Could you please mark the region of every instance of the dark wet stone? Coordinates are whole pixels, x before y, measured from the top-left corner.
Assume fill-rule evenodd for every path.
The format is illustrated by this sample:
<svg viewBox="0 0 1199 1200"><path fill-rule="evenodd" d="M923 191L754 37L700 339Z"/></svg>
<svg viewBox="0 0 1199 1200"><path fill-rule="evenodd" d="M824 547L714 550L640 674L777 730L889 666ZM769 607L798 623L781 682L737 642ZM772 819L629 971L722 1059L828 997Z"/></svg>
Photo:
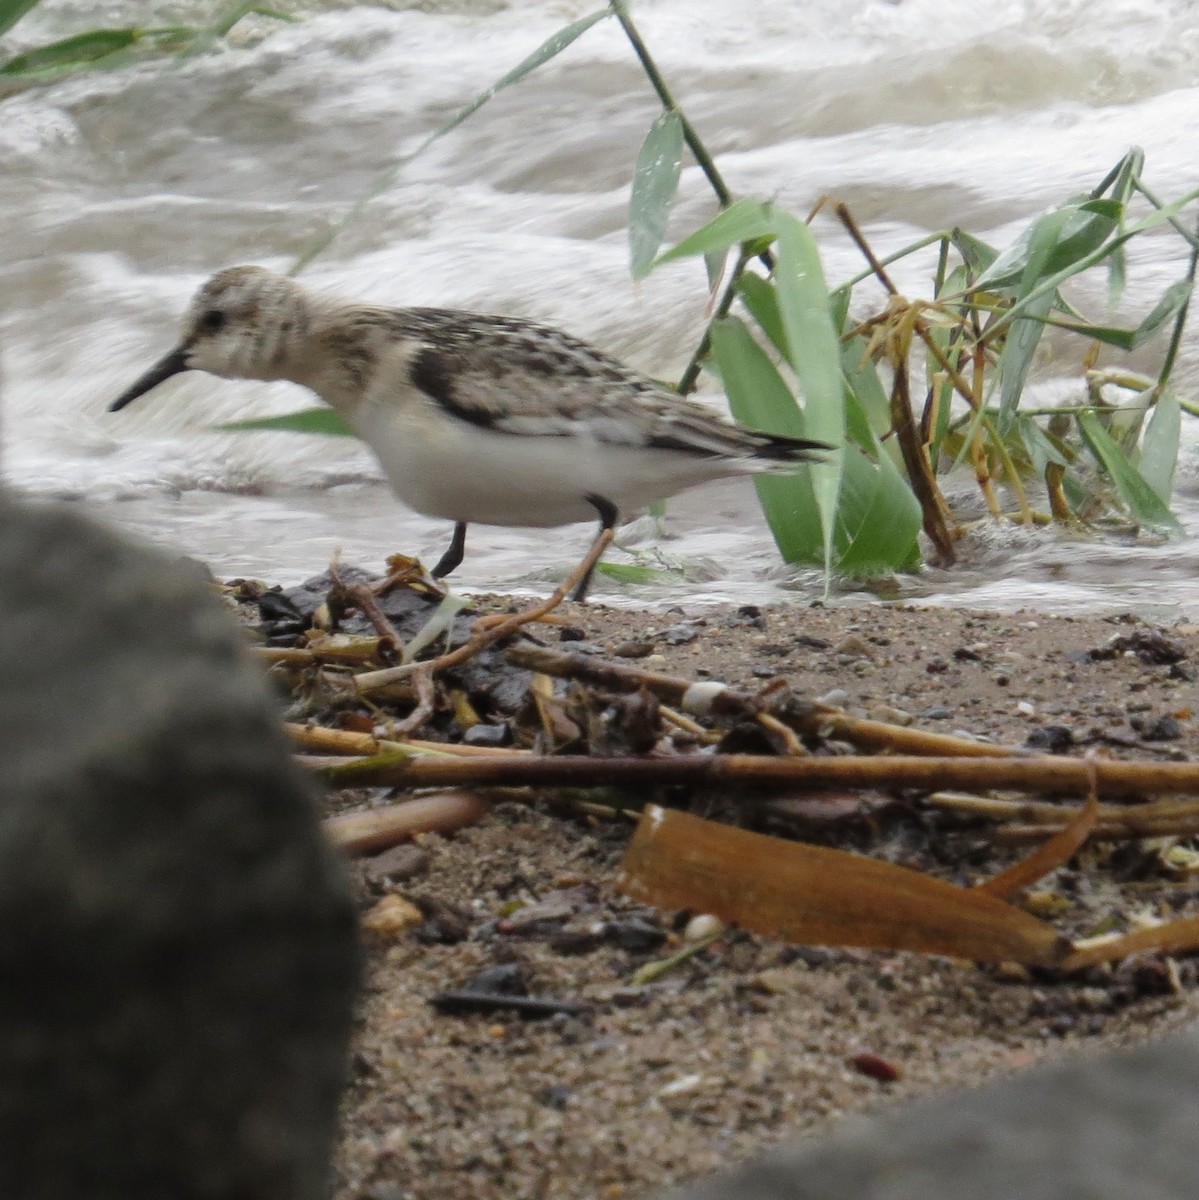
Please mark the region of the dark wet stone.
<svg viewBox="0 0 1199 1200"><path fill-rule="evenodd" d="M554 931L548 939L549 946L556 952L562 954L581 954L589 952L605 941L607 929L603 921L596 920L570 922Z"/></svg>
<svg viewBox="0 0 1199 1200"><path fill-rule="evenodd" d="M425 919L414 931L414 937L426 944L456 944L469 937L471 926L471 915L464 910L436 896L424 892L408 897L419 908Z"/></svg>
<svg viewBox="0 0 1199 1200"><path fill-rule="evenodd" d="M1061 725L1046 725L1032 729L1025 741L1026 747L1052 754L1062 754L1076 743L1073 732L1069 727Z"/></svg>
<svg viewBox="0 0 1199 1200"><path fill-rule="evenodd" d="M612 651L613 656L628 659L638 659L647 657L654 652L654 643L646 641L626 641L615 646Z"/></svg>
<svg viewBox="0 0 1199 1200"><path fill-rule="evenodd" d="M528 995L528 988L521 965L513 963L505 963L487 967L479 971L469 979L463 990L467 991L493 995Z"/></svg>
<svg viewBox="0 0 1199 1200"><path fill-rule="evenodd" d="M511 727L505 722L497 724L480 723L472 726L465 731L461 740L465 745L484 747L501 747L509 745L512 741L513 736Z"/></svg>
<svg viewBox="0 0 1199 1200"><path fill-rule="evenodd" d="M608 940L627 952L634 953L647 953L659 949L667 939L667 932L663 928L644 920L634 918L611 922L607 928Z"/></svg>
<svg viewBox="0 0 1199 1200"><path fill-rule="evenodd" d="M1141 737L1146 741L1167 741L1180 739L1182 735L1182 726L1178 719L1171 715L1167 714L1146 725L1141 731Z"/></svg>
<svg viewBox="0 0 1199 1200"><path fill-rule="evenodd" d="M1168 665L1180 662L1187 658L1186 652L1180 645L1157 630L1139 629L1130 634L1117 634L1108 639L1104 646L1090 651L1090 657L1095 660L1110 659L1131 651L1145 665Z"/></svg>
<svg viewBox="0 0 1199 1200"><path fill-rule="evenodd" d="M681 623L662 630L659 636L663 641L672 646L687 644L695 640L699 633L696 627L688 623Z"/></svg>
<svg viewBox="0 0 1199 1200"><path fill-rule="evenodd" d="M565 1085L556 1084L539 1090L534 1097L538 1103L544 1106L560 1110L565 1108L574 1095L573 1091Z"/></svg>
<svg viewBox="0 0 1199 1200"><path fill-rule="evenodd" d="M381 854L365 860L362 864L363 875L367 882L373 884L399 883L413 878L425 871L429 862L429 855L420 847L409 843L394 846Z"/></svg>
<svg viewBox="0 0 1199 1200"><path fill-rule="evenodd" d="M302 613L296 605L293 599L279 590L271 589L260 594L256 601L260 617L264 622L271 623L284 621L293 622L302 629L310 623L311 613Z"/></svg>

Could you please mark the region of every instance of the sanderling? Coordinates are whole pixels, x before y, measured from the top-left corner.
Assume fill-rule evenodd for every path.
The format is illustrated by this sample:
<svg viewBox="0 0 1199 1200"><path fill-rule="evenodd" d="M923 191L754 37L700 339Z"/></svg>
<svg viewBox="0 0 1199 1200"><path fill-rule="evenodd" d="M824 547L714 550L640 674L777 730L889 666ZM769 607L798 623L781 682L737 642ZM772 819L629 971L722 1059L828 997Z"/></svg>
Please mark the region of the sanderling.
<svg viewBox="0 0 1199 1200"><path fill-rule="evenodd" d="M252 265L221 270L204 284L190 305L180 342L109 407L115 412L177 373L196 369L227 378L287 380L306 386L337 411L372 448L398 498L413 510L455 522L453 541L431 573L445 576L462 561L467 523L552 527L600 517L601 531L612 529L621 516L701 482L742 473L791 470L829 448L820 443L769 434L730 424L569 334L523 320L434 308L394 308L350 303L311 292L292 279Z"/></svg>

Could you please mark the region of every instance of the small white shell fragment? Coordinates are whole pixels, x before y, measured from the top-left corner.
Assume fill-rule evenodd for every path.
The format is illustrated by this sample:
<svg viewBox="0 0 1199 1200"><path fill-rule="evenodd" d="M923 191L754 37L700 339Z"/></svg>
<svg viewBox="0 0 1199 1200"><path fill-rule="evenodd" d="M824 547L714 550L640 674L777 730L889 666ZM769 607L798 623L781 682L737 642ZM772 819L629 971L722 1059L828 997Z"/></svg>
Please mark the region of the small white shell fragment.
<svg viewBox="0 0 1199 1200"><path fill-rule="evenodd" d="M689 920L683 931L683 940L688 943L696 943L717 937L725 931L725 924L721 919L713 914L697 914Z"/></svg>
<svg viewBox="0 0 1199 1200"><path fill-rule="evenodd" d="M658 1093L659 1097L665 1099L686 1095L699 1089L703 1083L703 1076L699 1074L683 1076L668 1083L661 1088Z"/></svg>

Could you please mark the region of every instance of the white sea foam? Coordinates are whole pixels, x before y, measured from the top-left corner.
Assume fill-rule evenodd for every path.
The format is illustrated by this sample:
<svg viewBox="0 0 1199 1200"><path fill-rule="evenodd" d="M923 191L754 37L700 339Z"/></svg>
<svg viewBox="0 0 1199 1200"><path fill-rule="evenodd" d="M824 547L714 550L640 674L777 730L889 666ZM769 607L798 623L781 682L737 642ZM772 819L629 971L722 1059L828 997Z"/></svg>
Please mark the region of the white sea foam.
<svg viewBox="0 0 1199 1200"><path fill-rule="evenodd" d="M595 8L594 0L521 0L508 6L446 2L439 13L309 3L299 24L256 23L232 45L184 62L91 73L0 101L0 332L5 474L31 492L70 496L212 561L218 571L307 574L335 544L374 564L395 548L439 552L442 526L404 512L381 487L371 458L350 442L282 435L233 436L207 427L240 416L283 412L312 402L295 388L184 378L116 416L105 405L168 346L193 287L216 268L243 260L283 268L393 162L562 24ZM1044 207L1092 187L1131 143L1146 147L1150 180L1168 197L1199 183L1191 136L1199 118L1199 29L1185 0L962 0L949 21L939 0L846 3L842 0L641 0L635 15L669 79L736 190L776 197L802 211L827 192L847 200L883 251L952 223L1001 243ZM562 326L663 377L679 370L706 316L702 275L689 263L632 283L624 238L628 178L656 103L617 29L609 22L591 30L557 60L496 99L403 172L305 274L310 283L385 303L450 305L517 314ZM1199 519L1195 436L1188 432L1177 504L1193 538L1179 546L1101 546L1071 538L997 531L974 543L960 572L931 574L921 586L996 606L1119 607L1152 601L1191 611ZM655 598L763 600L788 594L750 490L726 485L672 502L665 555L718 563L717 580L655 591ZM515 530L476 530L462 575L469 585L539 584L546 538ZM1135 248L1122 316L1135 318L1183 269L1179 246L1162 235ZM92 26L96 13L69 0L44 0L4 41L10 51ZM111 24L185 21L209 13L208 0L114 0L103 13ZM712 213L711 195L697 168L687 168L671 232L679 235ZM830 219L817 222L832 280L859 270L859 259ZM1068 361L1042 366L1044 399L1070 397ZM1184 389L1199 380L1199 352L1189 338L1175 378ZM901 288L923 292L931 262L896 267ZM1076 294L1089 309L1102 310L1107 282L1099 274ZM587 538L566 530L556 545L563 565ZM1151 367L1161 346L1149 346L1133 365Z"/></svg>

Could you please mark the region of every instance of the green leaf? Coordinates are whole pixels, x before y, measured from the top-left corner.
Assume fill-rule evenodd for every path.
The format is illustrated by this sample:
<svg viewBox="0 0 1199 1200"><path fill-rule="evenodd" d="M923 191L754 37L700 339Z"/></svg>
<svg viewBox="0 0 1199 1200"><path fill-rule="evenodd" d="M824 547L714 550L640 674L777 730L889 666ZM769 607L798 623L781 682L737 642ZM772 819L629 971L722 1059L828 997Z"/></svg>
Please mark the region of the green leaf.
<svg viewBox="0 0 1199 1200"><path fill-rule="evenodd" d="M632 563L618 563L601 561L596 568L596 572L621 583L637 585L677 582L682 578L679 573Z"/></svg>
<svg viewBox="0 0 1199 1200"><path fill-rule="evenodd" d="M251 419L214 425L210 429L220 431L269 431L356 437L355 433L339 414L326 406L297 411L277 416Z"/></svg>
<svg viewBox="0 0 1199 1200"><path fill-rule="evenodd" d="M44 45L9 59L0 70L0 75L20 75L63 67L89 63L135 44L141 40L143 31L133 28L111 30L96 30Z"/></svg>
<svg viewBox="0 0 1199 1200"><path fill-rule="evenodd" d="M1009 429L1044 329L1043 321L1054 300L1053 293L1045 293L1025 313L1023 318L1013 324L1003 346L997 368L1000 385L1000 406L997 425L1002 434Z"/></svg>
<svg viewBox="0 0 1199 1200"><path fill-rule="evenodd" d="M743 198L724 209L710 222L658 257L655 265L688 257L726 251L730 247L775 233L775 219L771 207L751 198Z"/></svg>
<svg viewBox="0 0 1199 1200"><path fill-rule="evenodd" d="M1048 323L1061 327L1127 351L1137 349L1157 335L1165 326L1173 321L1189 301L1192 289L1192 281L1184 279L1176 282L1168 287L1157 304L1138 326L1133 329L1096 325L1053 317Z"/></svg>
<svg viewBox="0 0 1199 1200"><path fill-rule="evenodd" d="M1047 433L1041 429L1034 418L1022 415L1017 417L1017 428L1036 474L1040 478L1044 477L1046 467L1051 463L1067 468L1071 464Z"/></svg>
<svg viewBox="0 0 1199 1200"><path fill-rule="evenodd" d="M808 436L805 418L778 370L741 319L730 317L714 322L710 330L712 347L733 416L743 425L799 439ZM756 475L754 480L763 512L782 557L786 562L824 562L824 543L819 512L808 471L791 475Z"/></svg>
<svg viewBox="0 0 1199 1200"><path fill-rule="evenodd" d="M1135 224L1125 228L1114 238L1069 266L1042 280L989 326L988 333L992 337L1013 321L1023 316L1046 293L1056 293L1058 287L1067 279L1094 265L1134 237L1174 218L1185 207L1199 197L1199 188L1191 190L1170 204L1156 210Z"/></svg>
<svg viewBox="0 0 1199 1200"><path fill-rule="evenodd" d="M846 427L844 386L842 382L839 339L833 325L827 289L816 243L807 225L787 213L774 212L778 256L775 277L787 350L786 356L799 379L804 398L804 413L807 436L836 448L821 461L812 464L810 472L824 538L826 573L833 565L833 539L842 467L842 448Z"/></svg>
<svg viewBox="0 0 1199 1200"><path fill-rule="evenodd" d="M37 5L38 0L0 0L0 36L13 26L28 12Z"/></svg>
<svg viewBox="0 0 1199 1200"><path fill-rule="evenodd" d="M844 451L845 466L833 524L834 566L848 573L871 574L912 567L919 562L917 537L921 524L920 508L901 473L884 452L875 463L853 446ZM727 317L712 327L712 345L733 414L743 424L794 437L812 437L808 417L800 410L776 367L740 319ZM810 469L794 475L759 475L754 478L761 506L781 555L787 562L826 565L826 546ZM866 445L879 449L864 410L851 398L851 434Z"/></svg>
<svg viewBox="0 0 1199 1200"><path fill-rule="evenodd" d="M738 281L738 292L744 304L770 342L780 354L785 354L785 337L776 289L772 281L748 270L743 272Z"/></svg>
<svg viewBox="0 0 1199 1200"><path fill-rule="evenodd" d="M955 227L950 234L951 240L961 255L970 275L976 278L988 269L998 257L999 252L988 244L959 228ZM948 283L941 291L948 294L951 290Z"/></svg>
<svg viewBox="0 0 1199 1200"><path fill-rule="evenodd" d="M1020 284L1023 295L1042 277L1069 268L1101 246L1117 228L1124 211L1121 202L1110 199L1091 199L1067 204L1039 215L1011 246L1006 249L974 283L974 288L998 289ZM1036 260L1036 274L1030 279L1029 267Z"/></svg>
<svg viewBox="0 0 1199 1200"><path fill-rule="evenodd" d="M1164 504L1169 504L1172 493L1181 433L1181 410L1178 399L1173 393L1166 391L1159 396L1143 436L1139 469L1141 475Z"/></svg>
<svg viewBox="0 0 1199 1200"><path fill-rule="evenodd" d="M836 542L838 548L837 567L843 573L853 575L873 575L898 570L911 570L920 564L918 537L922 524L921 507L893 462L884 455L873 462L855 446L847 446L837 513Z"/></svg>
<svg viewBox="0 0 1199 1200"><path fill-rule="evenodd" d="M1153 488L1131 463L1094 414L1080 411L1077 415L1078 428L1090 450L1112 481L1133 518L1140 524L1168 536L1180 536L1185 531Z"/></svg>
<svg viewBox="0 0 1199 1200"><path fill-rule="evenodd" d="M650 271L664 235L680 179L684 141L682 119L676 110L667 110L655 121L640 150L635 169L630 199L629 242L633 277L640 280Z"/></svg>

